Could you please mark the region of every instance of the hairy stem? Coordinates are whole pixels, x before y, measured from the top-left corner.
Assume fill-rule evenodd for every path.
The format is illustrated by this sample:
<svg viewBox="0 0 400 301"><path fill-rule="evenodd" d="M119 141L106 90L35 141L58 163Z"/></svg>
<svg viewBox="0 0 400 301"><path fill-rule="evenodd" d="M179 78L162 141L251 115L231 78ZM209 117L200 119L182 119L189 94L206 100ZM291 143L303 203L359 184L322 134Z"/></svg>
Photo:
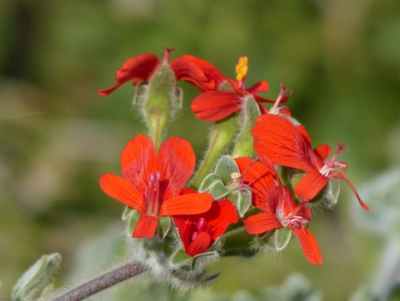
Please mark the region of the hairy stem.
<svg viewBox="0 0 400 301"><path fill-rule="evenodd" d="M108 288L124 281L140 274L144 272L145 270L144 266L139 262L131 262L114 270L107 273L85 283L77 287L57 298L52 301L77 301L82 300Z"/></svg>

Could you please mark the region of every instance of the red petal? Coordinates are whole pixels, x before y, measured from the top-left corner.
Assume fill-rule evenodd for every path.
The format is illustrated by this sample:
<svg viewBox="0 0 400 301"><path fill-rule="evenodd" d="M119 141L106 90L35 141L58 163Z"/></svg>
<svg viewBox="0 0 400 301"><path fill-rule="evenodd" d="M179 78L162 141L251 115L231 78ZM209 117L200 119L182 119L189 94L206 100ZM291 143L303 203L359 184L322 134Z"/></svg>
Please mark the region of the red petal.
<svg viewBox="0 0 400 301"><path fill-rule="evenodd" d="M173 216L173 219L177 229L178 229L179 235L183 244L185 248L185 250L188 250L190 244L192 233L197 230L196 229L194 224L191 218L190 217L192 216L182 215L176 215L178 216Z"/></svg>
<svg viewBox="0 0 400 301"><path fill-rule="evenodd" d="M249 88L245 90L251 94L255 95L260 93L269 91L269 83L264 80L263 80L259 82Z"/></svg>
<svg viewBox="0 0 400 301"><path fill-rule="evenodd" d="M322 159L320 160L325 160L329 155L331 151L331 147L329 145L325 144L323 144L314 149L314 152Z"/></svg>
<svg viewBox="0 0 400 301"><path fill-rule="evenodd" d="M273 212L275 209L276 203L278 200L278 194L277 187L275 181L275 177L276 173L274 169L271 173L270 168L264 165L259 162L253 162L253 160L248 158L236 158L235 161L238 165L243 178L245 184L249 184L252 190L253 200L253 205L267 212ZM253 166L249 166L252 162Z"/></svg>
<svg viewBox="0 0 400 301"><path fill-rule="evenodd" d="M148 80L153 73L160 64L159 59L154 54L146 53L135 57L128 60L124 63L121 69L117 70L115 80L115 85L111 88L104 90L98 91L98 94L102 96L107 96L120 86L126 82L130 80L136 79L136 81L141 80Z"/></svg>
<svg viewBox="0 0 400 301"><path fill-rule="evenodd" d="M209 92L201 94L192 101L191 108L195 114L197 118L207 121L216 121L221 120L229 116L240 109L242 104L240 99L235 93L229 92L224 92Z"/></svg>
<svg viewBox="0 0 400 301"><path fill-rule="evenodd" d="M132 236L135 238L149 238L153 237L156 231L158 224L158 217L146 215L147 214L142 214L139 219L136 225Z"/></svg>
<svg viewBox="0 0 400 301"><path fill-rule="evenodd" d="M209 79L205 76L202 70L194 63L188 60L180 57L173 59L170 63L170 65L175 74L177 80L182 80L191 83L200 89L203 87L213 87L213 83L210 83Z"/></svg>
<svg viewBox="0 0 400 301"><path fill-rule="evenodd" d="M175 198L170 198L165 200L162 204L159 212L159 216L182 215L188 215L197 214L205 212L211 208L212 202L212 196L207 193L197 193L195 194L187 194L179 196Z"/></svg>
<svg viewBox="0 0 400 301"><path fill-rule="evenodd" d="M317 243L315 238L314 237L308 229L303 227L298 228L294 226L291 226L290 229L295 232L295 233L299 239L300 242L304 253L309 262L316 265L321 265L322 263L322 257Z"/></svg>
<svg viewBox="0 0 400 301"><path fill-rule="evenodd" d="M254 139L254 148L257 154L266 154L271 159L274 164L295 168L306 171L310 171L316 168L311 163L311 156L315 156L315 155L304 140L303 136L291 122L287 119L277 115L267 114L258 118L252 132Z"/></svg>
<svg viewBox="0 0 400 301"><path fill-rule="evenodd" d="M190 256L194 256L198 254L204 253L210 246L212 244L212 240L210 235L206 232L200 232L192 242L191 242L187 252Z"/></svg>
<svg viewBox="0 0 400 301"><path fill-rule="evenodd" d="M231 201L227 200L222 200L220 201L214 201L211 206L210 210L203 214L209 228L209 231L214 241L224 233L230 224L237 223L238 221L238 216L236 210L236 208Z"/></svg>
<svg viewBox="0 0 400 301"><path fill-rule="evenodd" d="M293 192L300 197L304 201L308 201L315 197L319 191L321 191L327 183L328 183L329 179L321 174L317 169L315 169L308 173L302 178L300 180L297 184Z"/></svg>
<svg viewBox="0 0 400 301"><path fill-rule="evenodd" d="M103 191L110 196L114 198L128 206L142 213L146 212L146 206L145 201L141 192L123 178L116 175L110 174L103 174L100 179L100 186Z"/></svg>
<svg viewBox="0 0 400 301"><path fill-rule="evenodd" d="M156 158L154 146L153 141L148 137L144 135L140 134L133 139L129 141L125 147L122 152L121 159L121 167L124 178L134 185L140 189L146 189L149 178L149 174L156 171Z"/></svg>
<svg viewBox="0 0 400 301"><path fill-rule="evenodd" d="M161 181L168 184L167 193L172 193L172 196L166 195L166 198L177 196L192 174L195 167L195 154L189 142L179 137L173 137L164 141L160 147L157 157L157 168L161 173L162 177Z"/></svg>
<svg viewBox="0 0 400 301"><path fill-rule="evenodd" d="M204 92L208 90L213 90L217 88L219 84L220 84L224 81L224 77L221 73L215 66L204 60L195 57L191 55L184 55L180 57L194 63L199 68L203 71L204 75L208 78L209 82L208 83L203 85L204 86L197 86L200 90L200 91Z"/></svg>
<svg viewBox="0 0 400 301"><path fill-rule="evenodd" d="M264 233L271 230L276 229L283 227L282 225L277 218L275 214L271 213L261 213L254 215L244 219L243 220L244 225L246 229L249 234L259 234Z"/></svg>

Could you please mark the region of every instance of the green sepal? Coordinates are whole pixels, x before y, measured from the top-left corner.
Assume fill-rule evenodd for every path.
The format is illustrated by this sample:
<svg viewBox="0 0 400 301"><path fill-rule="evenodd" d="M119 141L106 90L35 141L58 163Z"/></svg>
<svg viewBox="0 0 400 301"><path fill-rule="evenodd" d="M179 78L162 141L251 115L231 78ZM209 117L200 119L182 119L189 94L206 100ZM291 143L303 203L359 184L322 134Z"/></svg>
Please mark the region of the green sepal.
<svg viewBox="0 0 400 301"><path fill-rule="evenodd" d="M148 90L148 83L144 81L142 81L138 83L136 87L135 92L132 103L135 105L143 105L145 102L147 98Z"/></svg>
<svg viewBox="0 0 400 301"><path fill-rule="evenodd" d="M14 287L12 291L11 298L12 301L33 300L37 300L44 292L48 290L47 286L53 282L54 274L58 272L60 268L61 259L61 255L58 253L54 253L49 255L44 255L33 265L26 271L18 281Z"/></svg>
<svg viewBox="0 0 400 301"><path fill-rule="evenodd" d="M217 272L215 273L210 275L206 277L203 281L203 283L207 285L209 283L214 281L220 276L221 272Z"/></svg>
<svg viewBox="0 0 400 301"><path fill-rule="evenodd" d="M286 248L290 241L292 235L292 231L285 227L281 227L283 228L276 229L267 233L266 236L262 237L261 238L264 243L269 247L273 248L277 251L281 251Z"/></svg>
<svg viewBox="0 0 400 301"><path fill-rule="evenodd" d="M135 210L134 211L130 216L127 225L127 231L129 236L132 236L134 230L141 215L141 213Z"/></svg>
<svg viewBox="0 0 400 301"><path fill-rule="evenodd" d="M249 95L243 100L244 104L241 109L240 132L236 139L235 146L232 155L233 158L244 157L252 157L255 153L253 146L253 138L251 132L256 120L261 114L259 107L253 96Z"/></svg>
<svg viewBox="0 0 400 301"><path fill-rule="evenodd" d="M243 217L247 211L250 207L252 200L251 190L248 188L246 188L240 191L234 191L233 193L229 194L227 198L232 201L238 210L240 217Z"/></svg>
<svg viewBox="0 0 400 301"><path fill-rule="evenodd" d="M314 204L320 204L325 208L330 209L334 209L338 201L338 200L340 193L340 183L338 179L334 178L330 178L328 182L325 186L311 201Z"/></svg>
<svg viewBox="0 0 400 301"><path fill-rule="evenodd" d="M122 214L122 220L124 220L124 221L128 219L134 212L135 212L137 211L127 206L125 206L125 208Z"/></svg>
<svg viewBox="0 0 400 301"><path fill-rule="evenodd" d="M50 299L48 297L53 293L54 289L54 285L55 284L51 283L47 285L46 285L43 290L37 301L45 301Z"/></svg>
<svg viewBox="0 0 400 301"><path fill-rule="evenodd" d="M292 236L292 230L289 229L285 227L275 230L274 237L275 243L275 247L277 251L281 251L286 248L289 243Z"/></svg>
<svg viewBox="0 0 400 301"><path fill-rule="evenodd" d="M164 240L168 233L171 228L171 218L169 217L159 217L158 228L158 237L161 241Z"/></svg>
<svg viewBox="0 0 400 301"><path fill-rule="evenodd" d="M182 249L178 249L172 256L170 261L172 265L178 267L178 266L187 265L192 259L193 261L193 257L192 257L183 250Z"/></svg>
<svg viewBox="0 0 400 301"><path fill-rule="evenodd" d="M230 228L219 238L224 241L223 246L224 251L222 254L223 257L230 256L253 257L259 250L259 247L253 244L254 236L249 234L245 229L241 222L238 223L242 225L236 228Z"/></svg>
<svg viewBox="0 0 400 301"><path fill-rule="evenodd" d="M232 157L226 155L221 158L218 161L215 168L214 172L222 181L226 186L228 184L233 181L231 176L233 174L231 173L240 172L239 168L237 164Z"/></svg>

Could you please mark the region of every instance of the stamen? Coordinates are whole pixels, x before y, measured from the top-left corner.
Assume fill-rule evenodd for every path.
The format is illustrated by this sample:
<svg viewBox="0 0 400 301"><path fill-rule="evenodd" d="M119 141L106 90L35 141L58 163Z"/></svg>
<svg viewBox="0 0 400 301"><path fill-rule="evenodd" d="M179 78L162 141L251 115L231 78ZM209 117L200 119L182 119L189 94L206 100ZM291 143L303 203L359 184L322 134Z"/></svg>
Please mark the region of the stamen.
<svg viewBox="0 0 400 301"><path fill-rule="evenodd" d="M162 172L158 171L154 173L150 173L149 178L149 188L147 192L147 214L150 215L157 216L161 204L160 197L160 189L161 173Z"/></svg>
<svg viewBox="0 0 400 301"><path fill-rule="evenodd" d="M248 58L246 57L240 57L235 69L236 71L236 80L239 81L239 85L242 90L244 90L246 77L248 70Z"/></svg>

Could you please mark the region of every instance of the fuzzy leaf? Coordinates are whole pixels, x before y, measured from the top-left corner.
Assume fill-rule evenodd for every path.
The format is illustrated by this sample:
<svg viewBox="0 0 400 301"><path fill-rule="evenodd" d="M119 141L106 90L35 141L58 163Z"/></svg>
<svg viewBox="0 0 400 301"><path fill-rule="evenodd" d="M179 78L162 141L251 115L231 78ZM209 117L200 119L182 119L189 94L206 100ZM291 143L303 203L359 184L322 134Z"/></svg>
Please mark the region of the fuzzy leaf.
<svg viewBox="0 0 400 301"><path fill-rule="evenodd" d="M220 181L219 182L215 182L213 186L209 189L209 193L214 197L212 198L216 200L220 199L225 196L229 193L229 189Z"/></svg>
<svg viewBox="0 0 400 301"><path fill-rule="evenodd" d="M18 281L12 290L11 301L34 300L39 296L45 291L48 284L52 283L54 274L58 272L60 267L61 259L61 255L59 253L55 253L48 255L44 255L33 265L28 269Z"/></svg>
<svg viewBox="0 0 400 301"><path fill-rule="evenodd" d="M200 186L199 191L200 192L208 192L208 191L212 185L213 186L216 182L220 181L221 183L221 180L218 175L214 174L216 173L210 173L212 174L208 174L203 180Z"/></svg>
<svg viewBox="0 0 400 301"><path fill-rule="evenodd" d="M225 186L226 185L232 181L231 174L235 172L240 172L240 171L236 163L232 158L232 157L225 155L217 162L214 173L221 179Z"/></svg>
<svg viewBox="0 0 400 301"><path fill-rule="evenodd" d="M249 208L251 204L252 199L251 196L251 191L250 193L248 189L243 191L236 191L228 196L228 199L232 201L237 208L239 213L240 217L243 217Z"/></svg>

